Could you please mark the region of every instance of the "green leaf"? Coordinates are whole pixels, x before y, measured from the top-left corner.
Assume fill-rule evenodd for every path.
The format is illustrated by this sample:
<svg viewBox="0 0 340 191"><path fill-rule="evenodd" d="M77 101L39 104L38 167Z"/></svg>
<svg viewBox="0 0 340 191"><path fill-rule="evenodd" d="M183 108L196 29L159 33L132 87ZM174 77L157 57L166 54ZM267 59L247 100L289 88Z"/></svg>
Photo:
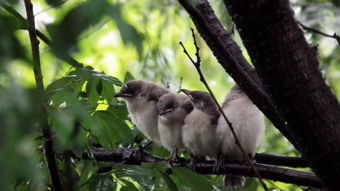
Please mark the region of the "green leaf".
<svg viewBox="0 0 340 191"><path fill-rule="evenodd" d="M168 187L169 190L172 191L178 191L178 187L177 186L169 175L165 173L161 170L156 167L155 170L159 175L166 183Z"/></svg>
<svg viewBox="0 0 340 191"><path fill-rule="evenodd" d="M81 130L80 128L75 136L72 133L71 141L70 149L71 148L73 152L73 153L79 157L81 157L84 152L85 152L88 147L88 132L84 129L82 128ZM71 132L73 133L75 132Z"/></svg>
<svg viewBox="0 0 340 191"><path fill-rule="evenodd" d="M3 22L2 24L6 25L8 26L4 29L6 30L10 30L25 29L27 28L27 24L25 19L12 7L6 4L6 2L1 2L0 0L0 6L2 7L9 13L15 17L9 17L4 14L0 16L0 17Z"/></svg>
<svg viewBox="0 0 340 191"><path fill-rule="evenodd" d="M177 178L193 191L207 191L212 190L212 187L208 180L203 176L196 173L187 168L181 167L177 168L173 168L173 176Z"/></svg>
<svg viewBox="0 0 340 191"><path fill-rule="evenodd" d="M132 74L128 71L125 73L124 79L124 83L129 82L127 81L134 80L135 79Z"/></svg>
<svg viewBox="0 0 340 191"><path fill-rule="evenodd" d="M53 95L52 100L52 102L53 106L57 107L59 106L66 101L65 98L65 92L57 92Z"/></svg>
<svg viewBox="0 0 340 191"><path fill-rule="evenodd" d="M120 137L117 131L119 131L118 130L111 127L109 125L111 118L111 114L105 111L97 111L93 114L92 119L94 120L92 126L91 130L92 134L96 137L98 142L105 148L109 150L114 150L118 145L121 141Z"/></svg>
<svg viewBox="0 0 340 191"><path fill-rule="evenodd" d="M117 86L122 86L122 82L117 78L115 77L109 76L105 74L94 71L91 72L93 76L99 79L101 79L109 83L113 84Z"/></svg>
<svg viewBox="0 0 340 191"><path fill-rule="evenodd" d="M95 173L95 171L99 168L96 166L94 166L92 162L85 162L84 160L84 166L82 166L80 173L79 181L77 183L77 187L79 188L83 186L88 182L90 181L89 177L90 175Z"/></svg>
<svg viewBox="0 0 340 191"><path fill-rule="evenodd" d="M132 136L130 128L127 126L125 122L121 120L113 113L109 111L98 111L95 113L98 117L99 115L105 122L107 129L107 131L111 132L112 136L113 136L118 140L120 140L120 144L121 143L126 146L133 143L133 136Z"/></svg>
<svg viewBox="0 0 340 191"><path fill-rule="evenodd" d="M46 3L51 7L59 7L63 5L65 3L66 3L67 0L45 0Z"/></svg>
<svg viewBox="0 0 340 191"><path fill-rule="evenodd" d="M125 104L125 102L121 101L119 101L114 104L109 106L107 110L111 111L111 112L115 113L116 116L122 121L130 119L128 117L128 113L127 108Z"/></svg>
<svg viewBox="0 0 340 191"><path fill-rule="evenodd" d="M90 113L94 111L95 108L87 102L80 100L79 99L75 93L71 92L68 93L70 94L66 94L64 99L66 99L66 104L75 115L75 118L78 119L83 122L87 122L91 117L90 118Z"/></svg>
<svg viewBox="0 0 340 191"><path fill-rule="evenodd" d="M25 55L25 50L20 39L15 34L16 29L24 28L23 24L20 21L13 17L7 15L5 15L1 8L0 13L0 29L1 27L0 38L1 41L0 46L0 60L5 59L19 59L28 60L26 54ZM2 65L6 63L1 63L0 67L4 67ZM10 8L9 6L6 7Z"/></svg>
<svg viewBox="0 0 340 191"><path fill-rule="evenodd" d="M103 90L102 88L101 96L110 104L112 100L114 97L115 92L114 88L112 84L106 81L102 81L104 80L100 81L102 82Z"/></svg>
<svg viewBox="0 0 340 191"><path fill-rule="evenodd" d="M53 82L46 87L46 91L49 97L50 96L51 96L57 92L68 90L78 92L80 91L85 81L78 76L76 75L71 75L69 76L63 77Z"/></svg>
<svg viewBox="0 0 340 191"><path fill-rule="evenodd" d="M76 50L76 47L79 35L84 31L88 29L92 26L98 23L107 12L110 5L104 0L89 0L75 7L68 12L61 21L57 21L56 23L47 26L47 30L52 38L52 41L55 43L53 49L58 56L65 54L65 50L68 51L72 51Z"/></svg>
<svg viewBox="0 0 340 191"><path fill-rule="evenodd" d="M109 111L104 111L100 110L102 111L96 111L93 115L93 119L97 121L93 124L92 130L93 134L97 137L99 142L106 148L112 149L116 148L119 143L124 144L122 145L127 146L133 143L133 136L132 136L130 128L127 126L125 122L121 120L113 113Z"/></svg>
<svg viewBox="0 0 340 191"><path fill-rule="evenodd" d="M99 95L101 95L102 91L103 91L103 87L102 80L99 80L96 86L96 90Z"/></svg>
<svg viewBox="0 0 340 191"><path fill-rule="evenodd" d="M84 79L88 81L90 81L96 79L100 79L106 82L113 84L117 86L122 86L123 83L117 78L112 76L107 75L103 73L96 71L95 71L91 68L79 68L75 70L70 72L70 75L75 75L80 76Z"/></svg>
<svg viewBox="0 0 340 191"><path fill-rule="evenodd" d="M2 0L3 1L11 4L15 4L19 1L17 0Z"/></svg>
<svg viewBox="0 0 340 191"><path fill-rule="evenodd" d="M121 191L139 191L132 182L129 181L125 179L119 179L119 180L122 184L123 185L121 189Z"/></svg>
<svg viewBox="0 0 340 191"><path fill-rule="evenodd" d="M74 125L73 127L74 122L74 118L72 114L69 111L65 110L58 110L52 117L52 125L53 129L57 136L56 136L59 143L62 148L66 148L67 147L71 137L71 133L72 134L74 130Z"/></svg>
<svg viewBox="0 0 340 191"><path fill-rule="evenodd" d="M168 157L170 156L170 152L164 148L160 146L156 145L158 144L153 144L152 147L152 154L156 156L163 157L163 158Z"/></svg>
<svg viewBox="0 0 340 191"><path fill-rule="evenodd" d="M58 169L60 173L60 176L62 185L65 185L65 187L69 187L67 186L74 183L73 181L75 181L79 179L79 175L74 165L71 164L72 162L70 158L66 157L63 161L59 163L58 167L59 167ZM71 161L66 161L69 160Z"/></svg>
<svg viewBox="0 0 340 191"><path fill-rule="evenodd" d="M113 179L112 175L93 175L95 176L91 177L91 181L90 186L89 185L91 191L112 191L116 189L117 185L113 180Z"/></svg>
<svg viewBox="0 0 340 191"><path fill-rule="evenodd" d="M94 80L89 80L86 85L86 91L88 98L89 103L91 103L93 105L97 105L97 103L100 97L97 91L97 86L99 82L99 80L97 79L92 79Z"/></svg>
<svg viewBox="0 0 340 191"><path fill-rule="evenodd" d="M125 177L129 177L136 181L146 190L151 190L151 187L154 185L155 181L154 182L155 177L153 177L151 173L146 169L142 167L136 166L126 166L126 168L118 173L116 173L116 176L121 178Z"/></svg>
<svg viewBox="0 0 340 191"><path fill-rule="evenodd" d="M117 25L121 36L124 43L127 44L131 44L135 46L138 52L139 56L141 56L143 51L142 41L143 39L134 26L129 23L123 18L122 13L122 7L119 5L121 4L116 4L116 5L112 7L111 14L112 17L115 21Z"/></svg>
<svg viewBox="0 0 340 191"><path fill-rule="evenodd" d="M258 190L258 186L260 186L256 180L254 179L247 179L244 189L244 191L249 191Z"/></svg>
<svg viewBox="0 0 340 191"><path fill-rule="evenodd" d="M117 129L117 130L122 141L123 146L127 146L133 143L134 139L132 135L131 130L125 122L120 119L120 118L113 114L112 118L110 119L112 120L110 124L108 125L111 126L113 128Z"/></svg>
<svg viewBox="0 0 340 191"><path fill-rule="evenodd" d="M69 72L69 76L80 76L82 79L87 80L91 80L93 78L89 69L85 68L78 68Z"/></svg>

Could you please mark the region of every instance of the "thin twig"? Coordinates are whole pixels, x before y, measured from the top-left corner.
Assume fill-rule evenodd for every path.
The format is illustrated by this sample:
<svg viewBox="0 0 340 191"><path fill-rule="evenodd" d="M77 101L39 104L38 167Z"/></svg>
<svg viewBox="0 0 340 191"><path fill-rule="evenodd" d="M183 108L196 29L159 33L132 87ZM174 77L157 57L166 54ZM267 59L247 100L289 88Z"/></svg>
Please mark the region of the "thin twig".
<svg viewBox="0 0 340 191"><path fill-rule="evenodd" d="M44 147L44 152L47 162L53 186L55 191L61 191L62 189L60 178L53 148L53 142L51 136L51 130L48 123L47 115L46 102L46 98L44 90L43 78L41 70L39 50L39 42L37 38L37 33L36 33L34 17L33 10L33 6L30 0L24 0L27 16L27 25L31 44L33 63L33 68L36 84L36 88L41 102L40 106L43 114L44 112L46 115L42 117L41 122L43 136L45 140Z"/></svg>
<svg viewBox="0 0 340 191"><path fill-rule="evenodd" d="M314 28L310 27L307 26L300 22L297 23L304 29L304 30L315 33L319 34L323 36L336 39L339 45L340 45L340 36L335 33L332 35L326 33L318 30Z"/></svg>
<svg viewBox="0 0 340 191"><path fill-rule="evenodd" d="M195 62L191 57L181 41L180 44L182 47L184 52L188 57L190 60L194 65L200 77L200 81L204 84L206 88L212 97L214 101L217 106L220 113L223 117L227 123L232 133L235 140L235 144L237 145L241 152L245 161L249 164L251 168L255 173L261 184L264 189L264 190L268 191L268 189L261 176L257 169L250 158L249 157L245 152L235 132L231 122L229 120L224 112L222 108L219 104L217 100L209 86L205 79L205 78L200 68L200 63L201 59L199 53L199 46L197 45L197 41L195 36L194 29L191 28L192 36L193 36L194 44L196 49L196 53L195 53L197 61Z"/></svg>

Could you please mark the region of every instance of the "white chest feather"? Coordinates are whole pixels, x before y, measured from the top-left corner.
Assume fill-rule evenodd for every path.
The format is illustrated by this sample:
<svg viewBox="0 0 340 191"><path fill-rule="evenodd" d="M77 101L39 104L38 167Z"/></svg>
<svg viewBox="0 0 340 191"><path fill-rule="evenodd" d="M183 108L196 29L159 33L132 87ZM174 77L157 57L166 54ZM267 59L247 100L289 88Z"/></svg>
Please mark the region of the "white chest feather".
<svg viewBox="0 0 340 191"><path fill-rule="evenodd" d="M211 117L205 113L195 108L185 119L185 123L183 127L183 141L184 145L189 152L195 156L201 157L208 156L212 158L216 158L218 153L219 146L218 144L218 140L216 136L216 124L211 124Z"/></svg>
<svg viewBox="0 0 340 191"><path fill-rule="evenodd" d="M244 98L237 99L230 102L223 110L230 121L241 144L246 153L247 154L254 155L256 149L262 141L264 134L264 130L265 130L263 114L259 110L247 97L242 97ZM217 129L217 133L221 142L221 149L222 153L227 159L232 160L242 160L243 156L238 147L235 143L234 138L224 118L221 116L218 121Z"/></svg>
<svg viewBox="0 0 340 191"><path fill-rule="evenodd" d="M126 101L128 110L129 113L132 121L137 127L146 137L160 145L159 131L158 133L157 124L158 114L155 102L146 100L144 97L139 97L137 98L132 100L128 100Z"/></svg>
<svg viewBox="0 0 340 191"><path fill-rule="evenodd" d="M158 118L158 127L160 136L160 140L163 147L164 147L170 151L174 151L177 149L183 149L182 133L183 119L181 122L180 118L178 121L172 120L169 119L164 116L162 116Z"/></svg>

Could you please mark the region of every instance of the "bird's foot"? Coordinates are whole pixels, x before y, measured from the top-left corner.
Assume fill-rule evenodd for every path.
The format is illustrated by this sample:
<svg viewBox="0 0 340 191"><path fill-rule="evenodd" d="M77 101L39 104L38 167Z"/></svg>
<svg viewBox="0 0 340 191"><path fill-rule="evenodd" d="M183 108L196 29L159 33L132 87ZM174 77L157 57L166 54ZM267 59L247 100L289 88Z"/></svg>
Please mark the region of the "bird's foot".
<svg viewBox="0 0 340 191"><path fill-rule="evenodd" d="M248 155L249 158L251 163L254 164L256 163L256 161L253 155ZM245 164L250 165L249 162L250 161L245 161Z"/></svg>
<svg viewBox="0 0 340 191"><path fill-rule="evenodd" d="M193 171L196 171L197 167L198 159L194 157L191 159L191 161L190 165Z"/></svg>
<svg viewBox="0 0 340 191"><path fill-rule="evenodd" d="M226 163L225 159L218 157L220 158L216 159L213 169L213 173L220 174L220 172L224 170L225 168L225 161Z"/></svg>
<svg viewBox="0 0 340 191"><path fill-rule="evenodd" d="M149 149L147 148L149 147L154 143L151 141L149 142L148 142L144 145L140 145L143 150Z"/></svg>
<svg viewBox="0 0 340 191"><path fill-rule="evenodd" d="M169 164L172 165L174 163L181 163L181 159L177 153L177 151L173 152L168 160Z"/></svg>
<svg viewBox="0 0 340 191"><path fill-rule="evenodd" d="M137 152L139 160L142 161L143 158L145 154L145 150L147 150L149 146L150 147L153 143L154 142L149 142L144 145L140 144L138 147L138 154Z"/></svg>
<svg viewBox="0 0 340 191"><path fill-rule="evenodd" d="M192 157L191 160L190 165L193 171L196 171L197 169L198 163L205 162L206 162L205 158L203 157L198 157L200 158L196 157Z"/></svg>
<svg viewBox="0 0 340 191"><path fill-rule="evenodd" d="M139 161L142 162L142 161L144 157L145 151L144 153L145 146L141 145L139 145L138 148L138 150L133 152L133 154L136 154Z"/></svg>

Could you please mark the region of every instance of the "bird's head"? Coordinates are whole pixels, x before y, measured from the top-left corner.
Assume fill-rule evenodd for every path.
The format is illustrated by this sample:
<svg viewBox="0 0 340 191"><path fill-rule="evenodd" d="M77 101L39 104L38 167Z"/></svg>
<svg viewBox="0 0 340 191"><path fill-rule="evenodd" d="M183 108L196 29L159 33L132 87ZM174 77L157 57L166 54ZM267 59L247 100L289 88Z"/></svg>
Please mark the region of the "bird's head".
<svg viewBox="0 0 340 191"><path fill-rule="evenodd" d="M113 96L118 97L120 97L124 99L134 98L135 97L143 91L143 87L145 84L145 82L144 81L136 80L132 80L128 82L121 88L120 92L117 93Z"/></svg>
<svg viewBox="0 0 340 191"><path fill-rule="evenodd" d="M212 98L209 93L200 91L192 91L185 89L181 89L180 91L187 95L193 104L196 108L201 110L204 111L212 107L216 107L216 106Z"/></svg>
<svg viewBox="0 0 340 191"><path fill-rule="evenodd" d="M169 93L160 97L160 98L157 104L157 107L159 115L162 116L172 112L178 107L178 103L177 103L175 95L171 93Z"/></svg>

